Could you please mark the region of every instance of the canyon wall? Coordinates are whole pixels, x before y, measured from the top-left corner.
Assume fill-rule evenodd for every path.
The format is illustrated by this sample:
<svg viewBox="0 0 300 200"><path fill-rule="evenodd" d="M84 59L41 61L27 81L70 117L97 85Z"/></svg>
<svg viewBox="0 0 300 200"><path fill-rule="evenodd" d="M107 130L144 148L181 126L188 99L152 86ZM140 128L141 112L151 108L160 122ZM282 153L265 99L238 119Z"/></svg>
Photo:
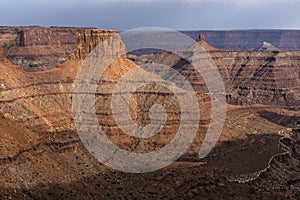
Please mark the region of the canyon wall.
<svg viewBox="0 0 300 200"><path fill-rule="evenodd" d="M53 27L49 28L37 27L0 27L0 43L4 50L4 54L10 62L21 67L25 71L38 71L51 69L67 61L71 53L73 53L78 43L87 43L83 37L83 41L78 41L78 37L80 34L85 35L89 30L92 35L94 30L95 36L100 30L93 28L67 28Z"/></svg>
<svg viewBox="0 0 300 200"><path fill-rule="evenodd" d="M299 77L300 65L300 51L266 51L262 52L248 51L227 51L210 48L207 51L217 66L223 79L227 94L227 103L235 105L242 105L261 104L273 106L279 106L291 109L299 110L300 102L299 93L300 95L300 81ZM181 58L171 53L162 52L139 56L129 55L128 58L139 64L144 64L150 60L159 63L170 66L177 70L181 73L185 75L194 87L196 91L207 92L203 78L198 74L193 66L188 62L183 62Z"/></svg>
<svg viewBox="0 0 300 200"><path fill-rule="evenodd" d="M64 33L60 36L62 41L57 43L57 35L51 42L44 38L42 33L32 37L26 36L26 41L21 42L23 46L29 45L29 50L44 48L47 40L51 45L68 49L71 42L69 38L78 30L77 41L72 52L64 52L69 59L52 70L30 73L22 71L18 66L5 62L0 63L0 82L1 86L0 105L0 111L6 117L22 123L27 129L42 133L55 133L75 130L72 114L72 93L75 78L84 58L99 44L107 51L102 54L112 55L126 50L119 37L113 38L113 36L117 36L116 31L107 31L85 28L87 29L70 29L71 33ZM299 77L300 55L299 51L267 52L225 51L212 48L202 40L201 41L209 50L211 56L216 63L223 78L227 93L227 102L236 105L264 104L271 106L278 106L289 109L299 109ZM210 100L207 89L201 75L195 71L192 66L169 53L163 53L146 55L139 57L129 57L133 62L123 56L115 60L108 69L100 83L96 96L96 110L99 120L108 136L117 144L126 149L134 147L134 151L144 151L158 149L167 144L177 131L179 120L178 115L179 109L174 96L170 90L149 85L141 88L132 99L140 99L139 103L131 102L131 114L136 122L145 125L150 123L149 110L155 99L165 106L168 114L167 125L158 136L149 140L138 140L125 134L115 122L110 106L112 90L120 77L145 59L172 66L182 74L187 77L197 92L198 101L202 108L209 108ZM197 152L210 120L210 109L200 109L202 113L197 138L191 153ZM46 35L50 35L58 28L50 28ZM28 34L40 29L33 28ZM147 70L143 68L142 73L147 74ZM42 57L34 56L38 59L45 59ZM16 35L15 43L19 41ZM169 102L175 102L172 106ZM10 37L6 36L2 40ZM10 38L5 40L12 41Z"/></svg>
<svg viewBox="0 0 300 200"><path fill-rule="evenodd" d="M73 28L55 27L45 28L36 26L34 27L0 27L0 43L3 47L5 56L13 63L19 66L26 71L38 71L51 69L60 64L68 60L69 56L74 50L78 42L78 35L84 33L86 29L95 30L95 28ZM230 50L261 50L264 42L267 42L282 50L299 50L300 46L299 31L293 30L250 30L248 31L185 31L184 33L195 39L201 34L205 35L207 42L216 48Z"/></svg>
<svg viewBox="0 0 300 200"><path fill-rule="evenodd" d="M4 61L0 62L0 68L1 72L0 77L1 92L0 99L0 112L4 114L5 117L15 120L21 123L28 129L38 132L57 132L74 130L74 125L72 121L71 104L71 100L72 90L74 86L73 82L77 74L78 69L81 65L83 59L86 53L92 49L85 49L89 46L97 44L110 36L114 35L114 32L94 29L80 29L81 34L76 36L76 40L85 41L84 45L80 42L74 46L74 48L70 54L65 56L70 59L54 69L48 71L32 72L30 73L22 71L19 67L10 63ZM102 43L102 45L107 45L108 51L109 51L108 45L114 46L116 50L120 49L120 43L114 43L110 39ZM38 55L36 59L41 59ZM52 30L51 28L49 34L51 34ZM92 31L93 36L90 35ZM30 43L29 40L26 44Z"/></svg>
<svg viewBox="0 0 300 200"><path fill-rule="evenodd" d="M73 53L70 53L69 60L55 68L47 71L32 72L30 73L22 71L19 67L9 63L0 63L0 70L5 73L0 74L0 83L3 87L0 97L0 111L5 117L21 123L24 127L39 134L43 137L48 134L70 132L75 131L75 126L72 114L72 91L74 87L74 80L81 65L84 58L99 44L107 51L100 52L101 56L108 55L113 55L119 52L125 52L125 47L117 36L115 31L107 31L92 29L84 29L78 36L78 43L74 49ZM121 56L112 63L106 71L100 82L99 87L96 93L96 112L103 129L109 138L116 144L125 149L131 148L134 151L146 151L158 149L169 143L174 134L177 132L179 120L177 113L179 109L173 93L169 90L162 88L151 86L147 86L139 90L135 95L134 99L140 99L139 104L132 103L130 106L132 116L136 116L135 121L144 125L150 123L149 110L153 104L155 99L165 106L168 115L167 124L158 136L149 139L139 140L124 133L116 123L110 107L111 97L112 91L119 78L131 69L137 66L132 62L128 60L125 56ZM207 124L209 120L209 114L202 114L206 117L201 122L199 129L199 136L196 145L199 151L199 142L203 139ZM191 122L187 122L184 126L188 129ZM147 76L147 71L139 70ZM203 102L202 96L198 101ZM126 122L127 118L121 119ZM144 113L141 115L137 114L140 112Z"/></svg>
<svg viewBox="0 0 300 200"><path fill-rule="evenodd" d="M299 110L300 102L299 94L300 84L299 74L300 64L300 51L279 51L281 52L273 51L260 52L232 51L216 51L210 53L212 57L220 69L225 68L227 73L226 76L223 72L223 78L226 84L232 86L227 88L228 103L236 104L238 102L231 102L231 99L239 99L239 104L243 105L256 104L260 104L288 107L291 109Z"/></svg>

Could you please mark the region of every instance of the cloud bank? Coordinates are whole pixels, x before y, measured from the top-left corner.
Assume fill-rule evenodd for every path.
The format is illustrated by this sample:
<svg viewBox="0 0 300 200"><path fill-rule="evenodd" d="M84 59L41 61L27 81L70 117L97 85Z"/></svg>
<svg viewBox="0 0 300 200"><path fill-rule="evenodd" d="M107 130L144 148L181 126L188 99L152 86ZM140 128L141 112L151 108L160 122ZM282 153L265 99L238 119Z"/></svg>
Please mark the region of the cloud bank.
<svg viewBox="0 0 300 200"><path fill-rule="evenodd" d="M152 26L153 27L163 27L183 30L192 29L252 29L287 28L300 29L300 0L253 0L249 1L239 0L84 0L25 0L21 1L17 0L2 0L0 10L0 25L18 25L69 26L89 26L110 29L124 30L132 28Z"/></svg>

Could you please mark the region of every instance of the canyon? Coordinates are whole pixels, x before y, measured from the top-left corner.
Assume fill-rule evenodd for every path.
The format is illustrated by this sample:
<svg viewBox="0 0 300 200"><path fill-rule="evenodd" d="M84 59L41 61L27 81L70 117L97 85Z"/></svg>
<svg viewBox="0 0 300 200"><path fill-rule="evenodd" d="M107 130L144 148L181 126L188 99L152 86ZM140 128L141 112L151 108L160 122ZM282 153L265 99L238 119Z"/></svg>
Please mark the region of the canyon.
<svg viewBox="0 0 300 200"><path fill-rule="evenodd" d="M239 105L260 104L278 106L295 110L299 110L298 104L300 106L299 97L299 77L300 73L299 62L300 51L265 51L261 52L249 51L242 51L224 50L216 49L204 42L202 46L208 51L210 56L217 66L221 74L226 90L228 104ZM128 58L140 64L144 64L150 60L152 60L170 66L176 66L180 72L191 78L189 80L193 86L204 92L204 85L205 83L201 77L194 78L195 71L190 63L184 62L177 56L171 53L163 52L158 53L154 53L138 56L133 55ZM204 37L205 36L201 36L203 41Z"/></svg>
<svg viewBox="0 0 300 200"><path fill-rule="evenodd" d="M196 91L201 114L197 135L189 150L175 163L164 169L146 174L129 174L113 170L99 163L84 147L77 134L72 111L72 94L76 77L79 70L88 54L99 45L108 50L100 56L114 55L118 52L125 52L125 47L116 31L91 28L0 27L0 72L0 139L1 155L0 170L1 198L12 199L64 198L69 199L80 198L84 199L97 198L141 198L158 199L190 198L201 195L204 199L224 197L240 199L254 198L296 198L300 193L299 158L300 59L300 51L282 50L270 50L257 52L241 50L223 50L209 42L210 35L200 36L198 41L208 52L217 65L225 85L227 105L227 116L221 137L214 151L203 160L199 160L197 154L209 125L210 119L210 100L203 78L195 70L191 64L184 62L177 56L169 52L159 52L142 55L129 54L118 57L107 69L97 85L95 105L98 120L104 132L113 143L123 149L136 152L147 152L159 149L169 143L177 131L180 120L178 116L179 105L171 91L165 88L150 86L141 87L134 95L130 105L130 113L135 122L145 125L150 123L149 109L155 102L165 106L168 117L165 126L158 135L148 139L139 139L126 135L116 123L110 107L113 88L125 73L142 64L153 61L170 66L186 77ZM246 168L236 160L241 166L232 166L232 161L236 156L250 159ZM142 74L149 75L148 69L141 68ZM254 173L259 176L248 179ZM274 46L285 49L275 42ZM260 160L261 165L255 164L256 160ZM264 191L251 193L260 189ZM222 163L215 161L223 159ZM229 169L222 168L222 164Z"/></svg>

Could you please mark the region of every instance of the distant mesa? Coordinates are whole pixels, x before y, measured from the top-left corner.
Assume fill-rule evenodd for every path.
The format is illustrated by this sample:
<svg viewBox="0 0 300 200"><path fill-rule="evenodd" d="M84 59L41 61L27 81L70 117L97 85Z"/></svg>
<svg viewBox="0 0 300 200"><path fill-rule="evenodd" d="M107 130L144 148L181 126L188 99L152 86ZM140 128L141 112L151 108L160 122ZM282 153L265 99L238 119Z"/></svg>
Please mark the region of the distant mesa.
<svg viewBox="0 0 300 200"><path fill-rule="evenodd" d="M262 46L264 41L265 41L284 51L285 50L300 50L300 30L197 30L199 31L193 30L195 31L181 31L185 34L196 40L199 36L199 34L205 35L205 40L211 45L218 49L231 50L256 51Z"/></svg>

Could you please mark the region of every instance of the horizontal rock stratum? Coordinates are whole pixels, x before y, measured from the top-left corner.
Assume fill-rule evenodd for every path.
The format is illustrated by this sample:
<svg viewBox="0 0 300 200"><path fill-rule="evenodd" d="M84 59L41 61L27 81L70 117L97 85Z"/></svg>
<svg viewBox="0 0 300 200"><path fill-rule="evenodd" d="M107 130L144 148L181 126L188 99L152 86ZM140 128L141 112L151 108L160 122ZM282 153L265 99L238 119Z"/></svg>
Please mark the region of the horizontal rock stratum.
<svg viewBox="0 0 300 200"><path fill-rule="evenodd" d="M1 171L0 182L0 197L4 199L10 198L19 199L37 199L41 197L56 199L63 198L117 198L121 194L129 198L146 196L150 198L167 198L163 195L186 198L194 195L217 198L226 196L231 199L233 193L239 199L246 199L248 194L262 186L265 191L273 190L277 197L283 197L278 188L290 191L290 186L279 187L287 182L297 185L297 180L290 176L288 181L277 181L278 185L269 188L268 181L273 172L283 171L282 176L292 174L299 162L298 142L299 138L282 141L288 143L289 156L273 158L272 162L260 169L268 168L261 177L251 180L249 185L241 186L226 179L226 175L213 166L206 167L205 163L176 163L165 169L145 175L130 175L112 170L99 163L86 151L77 134L72 114L72 95L75 77L85 58L97 45L101 45L111 56L119 51L124 51L125 47L116 31L100 30L93 28L64 28L54 27L50 28L34 27L0 27L0 72L0 147L1 151L0 166ZM269 150L266 146L272 136L263 135L282 132L298 123L300 102L299 101L300 51L267 51L261 52L222 50L211 46L204 41L204 37L200 37L199 41L208 52L215 62L225 83L228 107L226 120L219 145L235 145L229 150L252 160L247 168L260 168L255 164L257 158L268 161L268 156L276 146ZM165 125L158 135L148 139L140 139L126 135L116 124L110 105L112 90L122 75L148 60L157 62L171 66L187 78L195 90L200 106L201 118L199 124L192 124L198 127L198 133L190 149L181 159L185 161L198 161L197 155L210 121L210 98L202 78L189 63L183 62L173 54L168 52L160 52L141 56L124 55L115 60L107 69L97 86L95 106L98 119L105 133L113 143L124 149L136 152L145 152L157 150L169 143L177 132L180 114L179 106L173 93L166 88L149 85L140 88L133 96L130 103L130 113L133 120L141 125L150 124L149 109L156 101L164 106L168 115ZM247 143L253 144L260 143L260 152L249 152ZM272 198L273 193L262 193L260 197ZM219 160L218 154L212 154L210 160ZM227 164L240 164L231 162L235 158L229 158ZM219 154L228 156L232 153L224 151ZM248 134L255 135L254 139L248 138ZM276 169L277 164L285 170ZM251 146L251 151L256 150L256 146ZM150 180L155 180L155 188L152 184ZM147 70L140 70L147 76ZM294 165L288 165L291 159Z"/></svg>
<svg viewBox="0 0 300 200"><path fill-rule="evenodd" d="M117 35L117 31L108 31L91 28L52 28L30 27L17 27L15 28L0 28L1 32L0 37L4 45L10 44L10 48L4 47L0 66L2 74L0 74L1 94L0 99L1 111L5 116L23 123L28 128L42 132L49 132L74 130L71 113L71 98L74 78L85 57L99 44L112 53L124 50L120 40L112 37ZM263 52L229 51L216 49L205 43L204 38L198 41L206 48L217 65L225 84L227 103L235 105L248 105L259 104L271 106L278 106L288 109L299 110L299 101L300 51L269 51ZM180 59L172 54L163 52L163 53L145 55L139 57L129 56L130 60L123 56L117 59L111 66L103 80L107 82L106 94L97 94L103 103L103 99L108 98L112 87L122 75L144 60L152 60L173 67L187 78L199 94L200 105L209 100L204 82L201 75L197 74L191 65L184 63L180 63ZM15 60L8 54L17 55L14 51L22 53L23 64L29 58L36 60L44 60L46 57L34 53L39 52L52 59L63 56L65 61L52 69L31 73L23 71L20 67L13 64ZM110 104L102 104L99 114L105 116L111 112L109 108ZM114 130L113 119L103 123L109 126L110 132ZM201 121L205 124L210 120L207 112ZM153 94L141 91L146 99ZM162 96L169 96L173 98L171 93L168 92ZM54 61L48 64L58 64ZM40 70L40 66L33 70ZM46 64L45 69L50 67ZM176 120L172 122L176 125Z"/></svg>
<svg viewBox="0 0 300 200"><path fill-rule="evenodd" d="M78 41L80 34L84 35L88 32L91 34L97 34L102 32L103 36L117 31L98 30L95 28L71 28L57 27L45 28L36 26L38 27L0 27L0 42L4 50L5 56L14 64L19 66L26 71L37 71L50 69L68 60L70 54L73 53L76 48L77 44L84 44L91 45L82 36L82 41ZM91 50L92 46L86 48L87 50ZM89 41L92 43L98 41ZM83 54L78 56L84 56L84 51Z"/></svg>

